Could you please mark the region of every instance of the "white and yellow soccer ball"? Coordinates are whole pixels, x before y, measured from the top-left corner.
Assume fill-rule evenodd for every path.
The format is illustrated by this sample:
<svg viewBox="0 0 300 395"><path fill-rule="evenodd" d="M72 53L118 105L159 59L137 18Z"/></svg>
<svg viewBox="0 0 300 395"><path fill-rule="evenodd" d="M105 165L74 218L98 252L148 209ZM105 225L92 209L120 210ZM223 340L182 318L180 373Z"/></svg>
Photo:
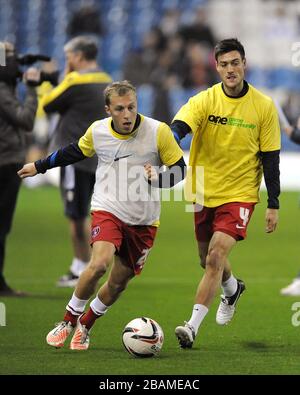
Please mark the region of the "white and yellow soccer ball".
<svg viewBox="0 0 300 395"><path fill-rule="evenodd" d="M164 340L164 336L163 331L159 324L154 320L150 318L145 317L142 317L131 320L125 327L122 334L122 338L125 349L131 354L135 356L144 358L156 356L159 354L162 348Z"/></svg>

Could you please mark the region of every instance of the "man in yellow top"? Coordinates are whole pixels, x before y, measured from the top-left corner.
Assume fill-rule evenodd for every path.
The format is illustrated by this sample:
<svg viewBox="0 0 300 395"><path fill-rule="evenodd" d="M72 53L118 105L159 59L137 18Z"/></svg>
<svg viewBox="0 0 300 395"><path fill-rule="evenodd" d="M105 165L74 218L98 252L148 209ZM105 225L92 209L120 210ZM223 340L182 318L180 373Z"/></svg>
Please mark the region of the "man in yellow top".
<svg viewBox="0 0 300 395"><path fill-rule="evenodd" d="M90 262L80 276L75 290L67 306L63 320L47 336L47 343L57 348L62 347L68 336L75 330L70 346L71 349L86 350L89 346L89 332L96 319L105 314L108 308L116 301L131 279L141 272L154 242L160 213L159 188L172 186L183 179L185 172L185 164L182 151L176 142L170 129L166 124L137 113L136 90L127 80L110 84L104 91L105 109L109 117L94 122L80 139L51 154L48 158L24 165L18 173L21 178L35 175L57 166L64 166L81 161L96 154L98 159L94 189L91 205L92 215L92 229L91 233L92 255ZM91 303L88 311L84 313L88 301L94 293L99 281L112 263L110 274ZM171 169L154 176L153 167L167 166ZM149 183L156 187L149 189Z"/></svg>
<svg viewBox="0 0 300 395"><path fill-rule="evenodd" d="M244 47L237 39L226 39L219 42L215 48L216 69L222 81L191 98L179 111L175 116L171 128L178 143L189 131L193 133L190 154L190 166L192 170L192 191L195 197L195 232L198 243L201 266L206 270L196 292L195 303L190 320L183 325L176 328L175 333L182 348L191 348L199 328L221 284L223 293L216 317L217 324L226 325L233 317L238 299L245 289L244 282L234 277L228 259L229 254L237 241L242 240L246 237L246 230L255 205L259 200L259 190L263 172L268 194L268 204L266 212L266 232L270 233L275 230L278 220L280 185L279 176L280 129L276 110L271 98L265 95L246 82L244 78L246 63ZM205 175L200 181L197 173ZM204 169L202 173L196 171L200 168ZM199 184L204 188L199 191Z"/></svg>

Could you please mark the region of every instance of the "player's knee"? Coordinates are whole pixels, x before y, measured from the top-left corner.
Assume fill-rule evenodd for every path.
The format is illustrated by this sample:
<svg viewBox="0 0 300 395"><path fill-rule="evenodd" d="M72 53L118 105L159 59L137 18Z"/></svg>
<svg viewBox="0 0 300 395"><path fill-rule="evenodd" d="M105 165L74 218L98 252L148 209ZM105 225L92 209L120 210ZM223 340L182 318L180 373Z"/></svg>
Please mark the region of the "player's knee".
<svg viewBox="0 0 300 395"><path fill-rule="evenodd" d="M92 273L94 277L98 277L99 278L103 276L105 274L110 262L109 259L105 259L105 257L101 257L103 258L94 259L93 258L89 264L88 268Z"/></svg>
<svg viewBox="0 0 300 395"><path fill-rule="evenodd" d="M227 250L225 246L221 243L217 243L209 252L209 256L215 260L222 260L226 258L227 254Z"/></svg>
<svg viewBox="0 0 300 395"><path fill-rule="evenodd" d="M100 278L106 273L106 269L107 269L105 265L97 264L90 264L89 266L89 270L94 278Z"/></svg>
<svg viewBox="0 0 300 395"><path fill-rule="evenodd" d="M221 247L216 246L209 252L209 256L206 260L206 269L208 266L210 270L217 271L223 270L226 256L226 254L225 250Z"/></svg>

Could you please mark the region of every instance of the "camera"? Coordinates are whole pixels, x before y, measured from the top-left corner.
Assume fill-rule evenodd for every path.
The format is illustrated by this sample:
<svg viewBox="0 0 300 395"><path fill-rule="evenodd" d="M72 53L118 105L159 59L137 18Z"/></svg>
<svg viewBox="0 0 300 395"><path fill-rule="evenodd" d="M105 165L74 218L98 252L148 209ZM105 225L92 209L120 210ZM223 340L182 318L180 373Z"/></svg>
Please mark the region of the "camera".
<svg viewBox="0 0 300 395"><path fill-rule="evenodd" d="M39 61L46 62L52 61L50 60L52 59L48 56L40 54L34 54L16 55L13 50L11 55L6 57L6 66L0 66L0 80L10 84L16 85L18 80L22 79L24 72L21 67L24 66L29 66ZM31 86L37 86L41 84L45 81L49 81L52 85L56 86L58 84L58 80L59 72L55 71L51 73L41 71L39 81L33 80L32 81L27 79L26 83Z"/></svg>
<svg viewBox="0 0 300 395"><path fill-rule="evenodd" d="M21 55L17 56L17 61L19 65L24 66L29 66L39 61L47 62L51 61L51 57L47 56L48 55L36 54L24 54L26 55ZM42 71L40 73L40 80L38 81L33 81L27 80L27 84L31 86L36 86L40 85L45 81L49 81L55 87L58 83L59 72L58 70L51 73L46 73L48 72ZM21 76L22 77L24 73L20 70Z"/></svg>
<svg viewBox="0 0 300 395"><path fill-rule="evenodd" d="M21 65L31 65L38 61L47 61L45 62L51 61L51 58L49 56L38 54L27 54L25 55L18 55L17 58L17 62Z"/></svg>

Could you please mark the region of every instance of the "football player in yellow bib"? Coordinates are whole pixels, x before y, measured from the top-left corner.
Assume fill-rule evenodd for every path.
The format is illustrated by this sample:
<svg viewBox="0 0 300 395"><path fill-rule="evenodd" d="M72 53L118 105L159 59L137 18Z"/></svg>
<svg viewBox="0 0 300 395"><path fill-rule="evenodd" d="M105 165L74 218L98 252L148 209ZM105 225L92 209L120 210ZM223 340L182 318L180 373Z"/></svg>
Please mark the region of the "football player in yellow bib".
<svg viewBox="0 0 300 395"><path fill-rule="evenodd" d="M175 116L171 128L178 143L188 132L193 134L189 162L191 174L187 179L188 198L195 203L195 231L202 265L206 270L197 290L191 319L183 326L177 327L175 331L181 347L190 349L201 324L220 286L224 289L216 318L217 324L226 325L233 317L238 299L245 289L244 282L235 278L232 273L228 258L230 252L238 240L246 238L246 229L255 205L259 200L259 190L263 173L265 179L268 195L268 204L266 214L266 232L270 233L275 230L278 220L280 186L279 177L280 130L277 112L272 99L256 89L245 81L244 77L246 65L245 52L241 43L236 39L224 39L217 44L215 50L216 69L220 77L221 82L191 98L179 111Z"/></svg>
<svg viewBox="0 0 300 395"><path fill-rule="evenodd" d="M91 203L92 224L91 235L92 254L90 262L80 276L74 292L67 306L63 319L47 336L47 344L57 348L62 347L70 334L75 331L69 347L74 350L86 350L89 346L89 333L97 318L103 316L119 297L133 277L141 273L154 242L159 221L160 211L159 188L173 186L185 177L185 164L182 151L176 142L170 129L166 124L138 113L136 91L128 81L113 82L104 90L105 106L108 117L94 122L80 139L52 153L48 158L24 165L18 174L23 178L46 172L50 168L72 164L93 156L96 152L98 160L94 190ZM84 313L86 305L97 287L99 281L111 266L110 274L91 302L88 310ZM159 170L155 177L154 166L160 168L164 165L168 167L167 171Z"/></svg>

